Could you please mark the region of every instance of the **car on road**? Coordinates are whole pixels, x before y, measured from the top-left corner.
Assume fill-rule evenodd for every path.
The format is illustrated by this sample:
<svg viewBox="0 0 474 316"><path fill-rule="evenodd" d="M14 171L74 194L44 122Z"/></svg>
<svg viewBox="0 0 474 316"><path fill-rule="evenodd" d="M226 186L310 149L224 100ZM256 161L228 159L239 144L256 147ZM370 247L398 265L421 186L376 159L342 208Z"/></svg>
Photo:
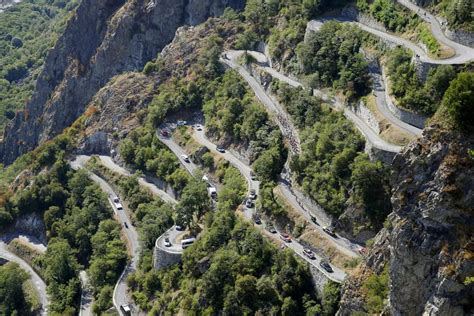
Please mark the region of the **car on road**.
<svg viewBox="0 0 474 316"><path fill-rule="evenodd" d="M291 242L291 237L286 233L280 233L280 239L281 239L286 242L289 243Z"/></svg>
<svg viewBox="0 0 474 316"><path fill-rule="evenodd" d="M256 214L253 218L255 224L260 225L262 224L260 217L257 215Z"/></svg>
<svg viewBox="0 0 474 316"><path fill-rule="evenodd" d="M318 223L316 217L312 216L311 215L311 220L313 223L318 225Z"/></svg>
<svg viewBox="0 0 474 316"><path fill-rule="evenodd" d="M311 249L307 248L304 248L303 250L303 254L307 257L312 260L315 260L316 258L314 253Z"/></svg>
<svg viewBox="0 0 474 316"><path fill-rule="evenodd" d="M183 231L184 229L184 227L179 225L176 225L175 228L177 231Z"/></svg>
<svg viewBox="0 0 474 316"><path fill-rule="evenodd" d="M128 229L129 227L127 223L125 222L124 223L123 221L124 227Z"/></svg>
<svg viewBox="0 0 474 316"><path fill-rule="evenodd" d="M167 247L171 247L172 244L171 243L168 237L167 236L164 240L164 246Z"/></svg>
<svg viewBox="0 0 474 316"><path fill-rule="evenodd" d="M245 203L246 207L248 208L252 208L254 205L253 201L251 199L247 199Z"/></svg>
<svg viewBox="0 0 474 316"><path fill-rule="evenodd" d="M184 154L182 154L181 157L186 163L190 163L190 160L188 156Z"/></svg>
<svg viewBox="0 0 474 316"><path fill-rule="evenodd" d="M217 197L217 191L215 187L210 186L208 189L209 195L210 195L212 199L216 199Z"/></svg>
<svg viewBox="0 0 474 316"><path fill-rule="evenodd" d="M114 197L113 198L113 203L117 210L123 210L123 206L120 202L119 198L116 196Z"/></svg>
<svg viewBox="0 0 474 316"><path fill-rule="evenodd" d="M129 304L125 304L120 306L120 309L123 314L124 315L128 316L131 315L131 308Z"/></svg>
<svg viewBox="0 0 474 316"><path fill-rule="evenodd" d="M256 174L252 171L250 171L251 180L253 181L257 181L257 179Z"/></svg>
<svg viewBox="0 0 474 316"><path fill-rule="evenodd" d="M274 226L272 225L267 225L266 229L271 233L274 234L278 233L277 232Z"/></svg>
<svg viewBox="0 0 474 316"><path fill-rule="evenodd" d="M333 237L337 237L333 228L326 226L324 228L323 226L323 231L327 233L329 235Z"/></svg>
<svg viewBox="0 0 474 316"><path fill-rule="evenodd" d="M200 124L196 124L196 126L195 127L197 131L202 131L203 130L201 125Z"/></svg>
<svg viewBox="0 0 474 316"><path fill-rule="evenodd" d="M160 134L164 137L168 137L170 136L170 132L168 130L164 129L163 128L160 132Z"/></svg>
<svg viewBox="0 0 474 316"><path fill-rule="evenodd" d="M329 263L326 261L321 261L320 264L321 267L328 272L331 273L333 272L333 270Z"/></svg>
<svg viewBox="0 0 474 316"><path fill-rule="evenodd" d="M256 194L256 190L254 189L252 189L250 190L249 199L255 200L257 196Z"/></svg>
<svg viewBox="0 0 474 316"><path fill-rule="evenodd" d="M217 145L216 150L221 153L225 153L225 148L221 147L222 146L218 146Z"/></svg>

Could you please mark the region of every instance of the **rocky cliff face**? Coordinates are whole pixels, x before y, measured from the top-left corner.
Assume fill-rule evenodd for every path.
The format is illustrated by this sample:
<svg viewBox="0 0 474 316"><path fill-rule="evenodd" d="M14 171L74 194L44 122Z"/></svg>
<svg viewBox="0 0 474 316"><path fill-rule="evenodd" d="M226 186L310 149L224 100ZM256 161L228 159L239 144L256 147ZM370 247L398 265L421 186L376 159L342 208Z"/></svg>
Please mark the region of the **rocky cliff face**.
<svg viewBox="0 0 474 316"><path fill-rule="evenodd" d="M193 25L203 22L210 16L219 15L228 6L238 9L244 8L245 0L89 0L83 0L75 15L69 22L64 34L49 53L43 70L37 81L35 92L24 111L19 112L5 131L4 140L0 147L0 159L5 163L11 163L16 157L27 152L43 142L52 138L77 119L83 112L86 105L100 88L106 84L110 78L123 72L141 69L146 62L156 57L157 53L172 40L178 27L185 24Z"/></svg>
<svg viewBox="0 0 474 316"><path fill-rule="evenodd" d="M473 313L474 284L468 280L474 275L474 245L473 241L474 209L474 158L468 154L468 150L474 148L474 136L462 136L456 133L445 131L439 126L431 126L424 132L424 136L418 141L410 145L394 162L395 171L392 201L393 211L388 220L389 224L379 234L360 275L351 279L345 286L340 315L347 315L355 311L364 311L367 298L363 288L364 280L372 273L379 274L388 264L390 278L389 285L390 293L386 311L394 315L467 315Z"/></svg>

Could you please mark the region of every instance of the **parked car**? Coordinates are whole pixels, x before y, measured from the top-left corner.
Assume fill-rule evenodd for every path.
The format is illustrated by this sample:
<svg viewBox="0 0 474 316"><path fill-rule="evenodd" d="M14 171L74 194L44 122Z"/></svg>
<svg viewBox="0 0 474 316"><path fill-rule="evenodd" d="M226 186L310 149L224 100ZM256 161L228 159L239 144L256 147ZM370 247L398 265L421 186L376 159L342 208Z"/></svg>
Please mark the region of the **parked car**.
<svg viewBox="0 0 474 316"><path fill-rule="evenodd" d="M196 124L196 130L198 131L202 131L202 126L200 124Z"/></svg>
<svg viewBox="0 0 474 316"><path fill-rule="evenodd" d="M252 171L250 171L251 180L256 181L257 179L256 174Z"/></svg>
<svg viewBox="0 0 474 316"><path fill-rule="evenodd" d="M251 199L247 199L245 204L247 208L252 208L254 205L253 201Z"/></svg>
<svg viewBox="0 0 474 316"><path fill-rule="evenodd" d="M169 137L170 134L168 130L162 129L160 132L160 134L164 137Z"/></svg>
<svg viewBox="0 0 474 316"><path fill-rule="evenodd" d="M184 227L179 225L176 225L175 228L177 231L183 231L184 229Z"/></svg>
<svg viewBox="0 0 474 316"><path fill-rule="evenodd" d="M255 200L257 196L256 194L256 190L254 189L252 189L250 190L249 199Z"/></svg>
<svg viewBox="0 0 474 316"><path fill-rule="evenodd" d="M127 223L125 222L124 223L123 221L124 227L128 229L129 227Z"/></svg>
<svg viewBox="0 0 474 316"><path fill-rule="evenodd" d="M217 145L216 150L221 153L225 153L225 149L223 147L219 146L218 147Z"/></svg>
<svg viewBox="0 0 474 316"><path fill-rule="evenodd" d="M318 224L316 217L312 216L311 215L311 220L314 224Z"/></svg>
<svg viewBox="0 0 474 316"><path fill-rule="evenodd" d="M333 237L337 237L333 229L333 228L326 226L327 227L323 227L323 231L327 233L329 235Z"/></svg>
<svg viewBox="0 0 474 316"><path fill-rule="evenodd" d="M177 123L178 126L183 126L187 125L187 121L183 120L178 120Z"/></svg>
<svg viewBox="0 0 474 316"><path fill-rule="evenodd" d="M182 156L181 154L181 158L187 163L190 163L190 160L188 156L184 154Z"/></svg>
<svg viewBox="0 0 474 316"><path fill-rule="evenodd" d="M284 233L280 233L280 238L284 241L288 243L291 242L291 238L288 234Z"/></svg>
<svg viewBox="0 0 474 316"><path fill-rule="evenodd" d="M270 233L274 234L278 233L277 232L274 226L272 225L267 225L266 228Z"/></svg>
<svg viewBox="0 0 474 316"><path fill-rule="evenodd" d="M315 255L312 250L308 248L304 248L303 250L303 254L307 257L312 260L316 259Z"/></svg>
<svg viewBox="0 0 474 316"><path fill-rule="evenodd" d="M321 267L328 272L331 273L333 272L333 270L329 263L326 261L321 261L320 264Z"/></svg>
<svg viewBox="0 0 474 316"><path fill-rule="evenodd" d="M171 247L172 244L171 243L168 237L167 236L164 240L164 246L167 247Z"/></svg>

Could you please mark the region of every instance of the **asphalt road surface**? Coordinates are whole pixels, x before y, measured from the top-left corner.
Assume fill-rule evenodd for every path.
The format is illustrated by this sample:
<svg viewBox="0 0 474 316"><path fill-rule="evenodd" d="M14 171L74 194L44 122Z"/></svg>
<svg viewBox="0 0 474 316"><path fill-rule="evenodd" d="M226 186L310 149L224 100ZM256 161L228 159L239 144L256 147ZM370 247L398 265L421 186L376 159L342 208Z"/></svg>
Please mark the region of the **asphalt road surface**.
<svg viewBox="0 0 474 316"><path fill-rule="evenodd" d="M219 155L230 162L233 166L237 168L246 179L249 185L249 189L255 189L257 193L259 197L259 187L260 183L251 179L251 168L246 164L236 157L231 152L227 151L223 153L216 151L216 145L209 141L205 135L205 130L201 131L195 131L193 136L196 141L202 145L210 149L214 154ZM323 269L319 264L324 258L315 253L316 259L311 259L303 255L304 246L295 240L288 243L280 240L285 246L293 250L298 255L310 264L318 269L330 279L336 282L341 282L346 278L346 273L340 269L332 265L331 265L334 271L330 273ZM245 207L244 214L245 218L253 223L253 217L255 210L254 208L249 208ZM255 226L269 236L269 234L262 225L257 225ZM277 234L281 232L275 227Z"/></svg>
<svg viewBox="0 0 474 316"><path fill-rule="evenodd" d="M113 303L116 309L120 312L120 305L130 304L133 307L133 302L127 294L127 287L126 280L128 275L136 270L139 258L139 248L140 250L138 234L135 228L132 224L128 216L125 206L123 210L118 210L112 202L111 197L119 196L107 182L93 173L89 172L90 179L98 184L104 193L105 192L109 197L109 201L115 213L117 219L121 225L123 234L127 240L128 247L131 258L130 263L126 266L117 283L114 289L113 296ZM76 156L75 160L70 162L71 167L76 170L82 169L90 158L89 156L80 155ZM128 228L125 227L124 223L127 223Z"/></svg>
<svg viewBox="0 0 474 316"><path fill-rule="evenodd" d="M46 290L46 285L39 275L35 272L31 266L22 259L9 251L6 244L2 241L0 241L0 257L11 262L17 263L20 267L28 273L38 294L40 302L42 307L41 311L41 315L47 315L47 311L49 302Z"/></svg>

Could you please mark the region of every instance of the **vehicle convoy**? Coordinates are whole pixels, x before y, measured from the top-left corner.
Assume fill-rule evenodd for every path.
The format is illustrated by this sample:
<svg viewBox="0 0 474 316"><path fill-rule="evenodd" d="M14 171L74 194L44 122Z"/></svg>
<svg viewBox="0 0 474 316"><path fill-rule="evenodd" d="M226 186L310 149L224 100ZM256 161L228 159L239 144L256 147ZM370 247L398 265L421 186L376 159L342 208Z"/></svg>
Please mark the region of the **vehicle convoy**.
<svg viewBox="0 0 474 316"><path fill-rule="evenodd" d="M280 238L284 241L288 243L292 242L291 241L291 237L286 233L280 233Z"/></svg>
<svg viewBox="0 0 474 316"><path fill-rule="evenodd" d="M303 254L307 257L312 260L315 260L316 259L315 255L312 250L308 248L304 248L303 250Z"/></svg>

